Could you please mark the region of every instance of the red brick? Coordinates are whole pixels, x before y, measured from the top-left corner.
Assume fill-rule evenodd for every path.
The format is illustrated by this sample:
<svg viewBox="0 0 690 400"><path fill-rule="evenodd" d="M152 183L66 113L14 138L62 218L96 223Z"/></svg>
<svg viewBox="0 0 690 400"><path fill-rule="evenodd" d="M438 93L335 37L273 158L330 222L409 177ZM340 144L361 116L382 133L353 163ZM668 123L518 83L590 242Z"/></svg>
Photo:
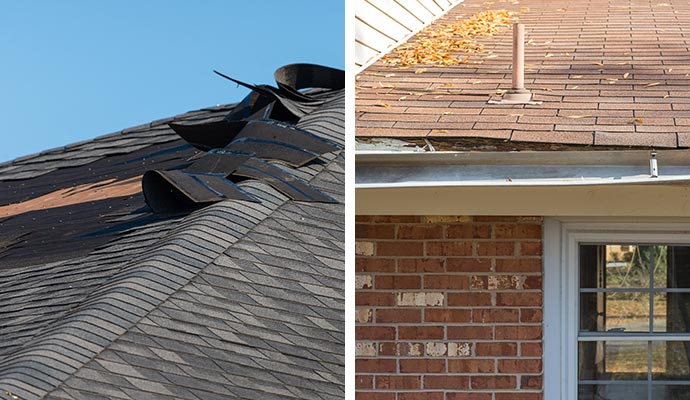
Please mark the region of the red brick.
<svg viewBox="0 0 690 400"><path fill-rule="evenodd" d="M444 400L444 392L402 392L398 394L398 400Z"/></svg>
<svg viewBox="0 0 690 400"><path fill-rule="evenodd" d="M472 256L472 242L451 241L453 242L427 242L427 255L432 256Z"/></svg>
<svg viewBox="0 0 690 400"><path fill-rule="evenodd" d="M370 258L356 257L355 264L356 272L395 272L395 259L391 258L386 259L384 258Z"/></svg>
<svg viewBox="0 0 690 400"><path fill-rule="evenodd" d="M421 389L421 380L420 376L398 375L391 375L389 376L377 376L375 379L375 387L378 389L389 389L408 390Z"/></svg>
<svg viewBox="0 0 690 400"><path fill-rule="evenodd" d="M425 389L440 389L461 390L469 388L469 377L465 376L447 375L425 375L423 378L423 384Z"/></svg>
<svg viewBox="0 0 690 400"><path fill-rule="evenodd" d="M497 293L496 298L496 306L539 306L542 304L542 300L543 296L541 292L509 292L507 293L503 292L501 293Z"/></svg>
<svg viewBox="0 0 690 400"><path fill-rule="evenodd" d="M425 258L421 259L401 259L397 260L398 266L398 272L405 273L441 272L445 271L444 270L444 259L440 258Z"/></svg>
<svg viewBox="0 0 690 400"><path fill-rule="evenodd" d="M520 355L526 357L541 357L543 354L542 343L520 343Z"/></svg>
<svg viewBox="0 0 690 400"><path fill-rule="evenodd" d="M446 400L492 400L492 393L480 393L474 392L470 393L454 392L448 392L446 395Z"/></svg>
<svg viewBox="0 0 690 400"><path fill-rule="evenodd" d="M400 355L398 351L398 343L396 342L380 342L379 345L378 352L379 356L398 356Z"/></svg>
<svg viewBox="0 0 690 400"><path fill-rule="evenodd" d="M523 389L534 390L538 390L542 389L543 385L543 375L532 375L534 376L526 375L522 375L521 378L520 388Z"/></svg>
<svg viewBox="0 0 690 400"><path fill-rule="evenodd" d="M541 309L527 309L525 308L520 310L520 322L534 323L543 322L543 313Z"/></svg>
<svg viewBox="0 0 690 400"><path fill-rule="evenodd" d="M520 250L520 254L523 256L538 256L542 255L542 242L519 242Z"/></svg>
<svg viewBox="0 0 690 400"><path fill-rule="evenodd" d="M426 308L424 311L424 322L444 322L455 323L470 322L471 316L471 310L467 309L458 309L448 308L438 309Z"/></svg>
<svg viewBox="0 0 690 400"><path fill-rule="evenodd" d="M469 289L469 277L460 275L426 275L424 278L424 288L429 289L442 289L461 290L465 290Z"/></svg>
<svg viewBox="0 0 690 400"><path fill-rule="evenodd" d="M504 356L502 357L517 356L517 343L501 342L479 342L475 344L475 352L476 356L480 357L485 356Z"/></svg>
<svg viewBox="0 0 690 400"><path fill-rule="evenodd" d="M496 259L496 272L542 272L542 260L539 258L531 258L529 259Z"/></svg>
<svg viewBox="0 0 690 400"><path fill-rule="evenodd" d="M540 224L496 224L494 230L496 239L542 239L542 228Z"/></svg>
<svg viewBox="0 0 690 400"><path fill-rule="evenodd" d="M377 242L376 247L376 256L424 256L424 243L415 241L391 241L389 242Z"/></svg>
<svg viewBox="0 0 690 400"><path fill-rule="evenodd" d="M383 225L379 224L375 225L365 224L357 224L355 228L355 237L359 239L395 239L395 225Z"/></svg>
<svg viewBox="0 0 690 400"><path fill-rule="evenodd" d="M374 284L376 289L417 289L421 288L421 277L416 275L376 275Z"/></svg>
<svg viewBox="0 0 690 400"><path fill-rule="evenodd" d="M481 323L510 322L519 322L519 310L513 309L495 308L497 309L474 309L472 312L472 321Z"/></svg>
<svg viewBox="0 0 690 400"><path fill-rule="evenodd" d="M396 302L396 298L394 293L379 292L363 291L357 291L355 295L355 304L358 306L394 306Z"/></svg>
<svg viewBox="0 0 690 400"><path fill-rule="evenodd" d="M355 378L355 388L358 389L372 389L373 387L373 376L369 375L356 375Z"/></svg>
<svg viewBox="0 0 690 400"><path fill-rule="evenodd" d="M472 218L476 222L492 222L496 223L507 222L539 222L543 219L541 217L523 216L476 216Z"/></svg>
<svg viewBox="0 0 690 400"><path fill-rule="evenodd" d="M538 340L542 338L542 326L496 326L496 340Z"/></svg>
<svg viewBox="0 0 690 400"><path fill-rule="evenodd" d="M421 322L422 318L422 309L400 309L396 308L394 309L377 309L376 312L375 319L377 323L406 323Z"/></svg>
<svg viewBox="0 0 690 400"><path fill-rule="evenodd" d="M467 292L465 293L448 293L447 297L448 305L451 306L492 306L491 293L473 293Z"/></svg>
<svg viewBox="0 0 690 400"><path fill-rule="evenodd" d="M491 227L492 226L488 225L461 224L457 225L451 225L446 228L446 238L473 239L486 239L491 238Z"/></svg>
<svg viewBox="0 0 690 400"><path fill-rule="evenodd" d="M378 223L392 223L396 224L403 223L418 223L422 221L422 217L415 215L406 216L398 215L389 216L381 215L377 215L375 216L370 216L369 222Z"/></svg>
<svg viewBox="0 0 690 400"><path fill-rule="evenodd" d="M355 400L395 400L397 395L393 392L366 392L358 391L355 395Z"/></svg>
<svg viewBox="0 0 690 400"><path fill-rule="evenodd" d="M487 259L465 258L448 258L446 261L446 270L449 272L489 272L491 269L491 261Z"/></svg>
<svg viewBox="0 0 690 400"><path fill-rule="evenodd" d="M356 340L395 340L395 327L375 326L356 326L355 329L356 336Z"/></svg>
<svg viewBox="0 0 690 400"><path fill-rule="evenodd" d="M471 389L514 389L517 385L516 381L516 377L512 376L472 376L471 379Z"/></svg>
<svg viewBox="0 0 690 400"><path fill-rule="evenodd" d="M489 340L494 338L493 329L495 328L492 326L485 326L470 325L466 326L448 326L448 340L465 339L472 339Z"/></svg>
<svg viewBox="0 0 690 400"><path fill-rule="evenodd" d="M511 256L515 255L515 242L477 242L477 255L482 256Z"/></svg>
<svg viewBox="0 0 690 400"><path fill-rule="evenodd" d="M442 226L438 225L400 225L398 228L397 239L441 239L443 236L443 230Z"/></svg>
<svg viewBox="0 0 690 400"><path fill-rule="evenodd" d="M495 400L543 400L543 393L527 393L523 392L513 393L508 393L502 392L504 393L496 393Z"/></svg>
<svg viewBox="0 0 690 400"><path fill-rule="evenodd" d="M399 332L399 338L404 340L405 339L421 340L426 339L444 339L444 326L401 326L398 328Z"/></svg>
<svg viewBox="0 0 690 400"><path fill-rule="evenodd" d="M478 373L495 373L495 359L472 359L469 358L465 359L448 359L448 373L469 373L473 374Z"/></svg>
<svg viewBox="0 0 690 400"><path fill-rule="evenodd" d="M396 364L397 359L390 359L375 358L371 359L356 359L355 370L359 373L392 373L396 372L397 362Z"/></svg>
<svg viewBox="0 0 690 400"><path fill-rule="evenodd" d="M542 363L541 359L498 359L498 373L512 373L519 374L534 373L538 373L542 372Z"/></svg>
<svg viewBox="0 0 690 400"><path fill-rule="evenodd" d="M527 276L525 279L523 287L525 289L541 289L542 287L542 276Z"/></svg>
<svg viewBox="0 0 690 400"><path fill-rule="evenodd" d="M441 373L445 372L446 368L444 359L399 359L400 367L400 373Z"/></svg>

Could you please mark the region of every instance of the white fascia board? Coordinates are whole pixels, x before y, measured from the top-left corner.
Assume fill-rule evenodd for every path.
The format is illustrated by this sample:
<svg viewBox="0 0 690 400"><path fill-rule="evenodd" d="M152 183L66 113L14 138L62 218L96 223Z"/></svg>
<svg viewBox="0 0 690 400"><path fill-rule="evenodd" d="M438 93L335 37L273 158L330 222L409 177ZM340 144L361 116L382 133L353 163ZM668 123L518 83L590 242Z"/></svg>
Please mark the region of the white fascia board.
<svg viewBox="0 0 690 400"><path fill-rule="evenodd" d="M606 151L571 152L497 153L416 153L356 154L355 193L356 214L367 215L528 215L551 216L616 216L679 217L690 216L690 152L683 150L658 151L659 177L653 178L649 173L649 151L610 152Z"/></svg>

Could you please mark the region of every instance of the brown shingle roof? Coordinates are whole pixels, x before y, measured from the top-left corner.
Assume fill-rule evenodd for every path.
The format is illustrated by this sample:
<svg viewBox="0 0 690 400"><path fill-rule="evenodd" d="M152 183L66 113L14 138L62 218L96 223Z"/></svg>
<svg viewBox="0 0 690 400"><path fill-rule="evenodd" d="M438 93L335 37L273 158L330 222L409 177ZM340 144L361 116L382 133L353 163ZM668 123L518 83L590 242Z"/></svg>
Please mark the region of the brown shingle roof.
<svg viewBox="0 0 690 400"><path fill-rule="evenodd" d="M640 1L614 0L580 1L552 1L532 0L494 1L466 0L433 24L430 28L472 16L479 11L504 9L516 12L515 18L525 24L527 34L525 83L542 105L491 105L486 103L497 92L511 88L511 33L509 28L493 36L478 39L485 46L481 53L471 54L468 62L454 66L415 65L408 67L395 66L379 61L359 74L356 85L356 131L358 137L393 137L409 139L423 138L443 141L473 138L499 139L503 141L579 145L672 148L690 146L690 33L684 29L690 25L690 5L686 0ZM467 54L457 54L460 60Z"/></svg>

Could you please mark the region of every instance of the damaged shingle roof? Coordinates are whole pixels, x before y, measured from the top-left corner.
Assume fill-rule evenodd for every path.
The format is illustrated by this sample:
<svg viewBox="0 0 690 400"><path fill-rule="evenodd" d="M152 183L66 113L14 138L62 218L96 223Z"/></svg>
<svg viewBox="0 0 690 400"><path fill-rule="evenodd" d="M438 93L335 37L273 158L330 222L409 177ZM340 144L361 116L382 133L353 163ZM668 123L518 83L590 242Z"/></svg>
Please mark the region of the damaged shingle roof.
<svg viewBox="0 0 690 400"><path fill-rule="evenodd" d="M344 165L342 148L324 154L301 167L290 167L271 162L336 201L330 203L293 201L263 180L249 179L236 183L259 202L229 200L210 204L185 214L156 215L146 207L139 180L146 171L178 169L199 152L178 137L166 124L171 121L198 124L223 118L238 106L219 106L186 114L0 165L0 348L0 398L165 399L268 398L331 399L344 397L344 323L343 319ZM293 122L296 127L342 145L344 138L344 89L321 92L324 102Z"/></svg>
<svg viewBox="0 0 690 400"><path fill-rule="evenodd" d="M466 63L453 66L415 65L403 68L379 61L362 72L357 79L356 102L356 130L358 138L393 137L412 141L421 139L452 144L469 141L508 148L533 145L586 148L621 147L690 148L690 97L686 94L690 81L690 68L687 63L690 52L685 30L690 22L690 6L687 1L635 2L616 0L585 2L573 0L543 1L538 0L494 1L466 0L431 25L431 29L469 18L481 11L505 9L514 13L515 20L525 24L527 43L525 57L525 85L542 105L491 105L486 102L497 93L511 88L512 35L509 27L494 35L476 38L484 50L475 54L456 53L459 60L469 56Z"/></svg>

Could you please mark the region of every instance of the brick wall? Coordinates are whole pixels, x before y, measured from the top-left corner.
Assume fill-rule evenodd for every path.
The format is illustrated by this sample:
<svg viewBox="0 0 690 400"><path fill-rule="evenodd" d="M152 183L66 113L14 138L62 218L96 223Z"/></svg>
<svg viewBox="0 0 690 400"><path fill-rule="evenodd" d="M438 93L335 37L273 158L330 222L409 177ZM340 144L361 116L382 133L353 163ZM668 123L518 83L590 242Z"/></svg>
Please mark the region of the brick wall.
<svg viewBox="0 0 690 400"><path fill-rule="evenodd" d="M413 400L542 400L542 218L536 217L364 216L358 216L356 228L356 320L356 367L357 399Z"/></svg>

